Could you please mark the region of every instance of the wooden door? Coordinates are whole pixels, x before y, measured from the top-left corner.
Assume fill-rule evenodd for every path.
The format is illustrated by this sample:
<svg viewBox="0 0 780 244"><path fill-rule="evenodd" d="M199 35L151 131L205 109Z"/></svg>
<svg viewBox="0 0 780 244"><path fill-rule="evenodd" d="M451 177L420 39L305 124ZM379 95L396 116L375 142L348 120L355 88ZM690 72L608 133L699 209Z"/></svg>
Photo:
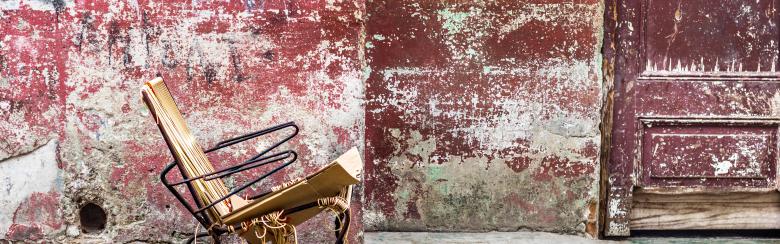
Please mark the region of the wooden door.
<svg viewBox="0 0 780 244"><path fill-rule="evenodd" d="M713 225L692 223L712 214L718 215L717 210L701 207L716 201L712 208L728 206L734 213L721 213L732 218L751 211L745 204L758 201L780 216L776 193L777 184L778 128L780 121L780 82L778 58L780 39L777 10L778 0L615 0L607 2L605 40L606 76L614 79L611 142L608 153L605 236L628 236L631 228L662 229L701 229L780 228L780 220L770 213L756 223L737 223L751 220L714 220ZM662 221L663 216L676 216L677 225L647 224ZM684 206L700 206L685 210L676 209Z"/></svg>

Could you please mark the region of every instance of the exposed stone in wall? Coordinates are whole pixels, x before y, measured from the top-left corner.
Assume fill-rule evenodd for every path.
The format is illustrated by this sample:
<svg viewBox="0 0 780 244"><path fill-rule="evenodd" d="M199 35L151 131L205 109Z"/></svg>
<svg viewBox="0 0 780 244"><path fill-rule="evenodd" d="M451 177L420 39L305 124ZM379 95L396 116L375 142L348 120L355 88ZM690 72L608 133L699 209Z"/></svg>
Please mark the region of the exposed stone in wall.
<svg viewBox="0 0 780 244"><path fill-rule="evenodd" d="M0 179L1 187L15 190L33 184L52 184L15 193L12 198L1 197L0 213L17 212L13 220L0 216L0 239L19 240L50 239L60 241L78 240L113 241L178 241L195 231L195 222L158 181L159 170L171 159L160 134L140 98L140 86L158 73L164 78L201 145L207 147L221 140L291 120L301 125L301 135L289 145L301 154L297 164L252 190L267 189L270 185L312 172L351 147L363 145L363 121L364 71L362 34L364 9L362 2L342 1L73 1L20 1L0 1L0 117L0 168L19 169L18 160L42 153L50 153L46 167L55 166L56 177ZM107 215L106 230L93 234L84 234L79 227L79 208L91 202L104 209ZM327 215L299 228L302 242L321 242L332 238L332 219ZM219 168L245 158L261 146L250 143L216 153L210 159ZM228 185L237 185L263 172L257 172L228 181ZM354 229L360 231L360 214L357 210Z"/></svg>
<svg viewBox="0 0 780 244"><path fill-rule="evenodd" d="M602 4L598 1L377 1L367 2L366 56L371 72L367 82L366 131L368 158L364 217L366 230L401 231L508 231L527 229L582 234L597 218L599 129L602 96L601 55Z"/></svg>

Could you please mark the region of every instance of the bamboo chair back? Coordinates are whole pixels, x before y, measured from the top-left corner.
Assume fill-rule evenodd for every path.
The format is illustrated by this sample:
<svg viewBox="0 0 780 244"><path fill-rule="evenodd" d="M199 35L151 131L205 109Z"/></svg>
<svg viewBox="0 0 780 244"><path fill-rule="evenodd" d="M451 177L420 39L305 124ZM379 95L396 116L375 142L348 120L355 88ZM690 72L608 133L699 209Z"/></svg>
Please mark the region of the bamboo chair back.
<svg viewBox="0 0 780 244"><path fill-rule="evenodd" d="M151 81L146 82L142 90L143 97L156 121L174 158L184 171L188 178L192 178L214 172L214 168L207 158L203 150L196 141L175 103L167 87L161 78L157 78ZM192 185L198 197L193 197L203 206L209 205L230 192L221 179L205 180L199 179L193 181ZM229 198L220 203L216 204L208 210L208 216L216 223L221 222L221 216L228 214L232 209Z"/></svg>

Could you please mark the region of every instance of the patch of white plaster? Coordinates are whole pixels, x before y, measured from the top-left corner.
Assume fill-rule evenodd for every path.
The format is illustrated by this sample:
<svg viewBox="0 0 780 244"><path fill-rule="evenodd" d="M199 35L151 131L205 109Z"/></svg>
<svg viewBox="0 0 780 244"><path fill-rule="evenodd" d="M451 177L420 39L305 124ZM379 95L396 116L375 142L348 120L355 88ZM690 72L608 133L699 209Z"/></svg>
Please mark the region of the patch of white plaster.
<svg viewBox="0 0 780 244"><path fill-rule="evenodd" d="M56 11L52 0L26 0L23 2L19 0L9 0L7 1L0 1L0 10L16 10L21 9L22 3L27 7L33 10L40 11ZM75 5L73 0L66 0L62 2L64 3L63 7L68 8L72 7Z"/></svg>
<svg viewBox="0 0 780 244"><path fill-rule="evenodd" d="M443 21L442 26L447 32L449 34L455 34L459 33L461 29L463 29L466 25L465 20L473 13L467 12L459 12L451 11L448 9L445 9L437 11L439 21ZM479 9L472 8L471 10L479 11Z"/></svg>
<svg viewBox="0 0 780 244"><path fill-rule="evenodd" d="M18 10L20 7L21 0L3 0L5 1L0 1L0 10Z"/></svg>
<svg viewBox="0 0 780 244"><path fill-rule="evenodd" d="M720 160L716 157L713 154L712 158L713 162L712 163L712 167L715 169L714 174L717 175L727 174L730 170L735 164L738 157L738 155L737 154L733 154L729 159L730 160Z"/></svg>
<svg viewBox="0 0 780 244"><path fill-rule="evenodd" d="M10 102L8 101L2 100L4 101L0 101L0 111L6 112L10 110Z"/></svg>
<svg viewBox="0 0 780 244"><path fill-rule="evenodd" d="M382 41L386 39L383 35L379 34L374 34L373 37L373 39L378 41Z"/></svg>
<svg viewBox="0 0 780 244"><path fill-rule="evenodd" d="M611 198L608 203L608 209L607 213L608 213L610 218L614 218L623 216L627 214L627 213L623 208L619 207L621 200L616 198Z"/></svg>
<svg viewBox="0 0 780 244"><path fill-rule="evenodd" d="M597 5L589 4L576 4L572 5L556 4L529 4L519 11L511 11L507 14L510 16L515 16L515 18L499 28L499 33L502 37L508 33L518 30L519 28L532 21L550 22L563 24L566 23L574 23L581 20L582 16L577 14L570 14L573 13L593 13Z"/></svg>
<svg viewBox="0 0 780 244"><path fill-rule="evenodd" d="M472 7L466 12L453 11L449 9L444 9L437 11L437 18L441 23L441 27L444 31L443 33L445 37L444 42L451 53L453 59L458 60L474 59L481 56L481 40L487 35L486 30L490 28L491 21L484 21L488 17L484 15L481 8Z"/></svg>
<svg viewBox="0 0 780 244"><path fill-rule="evenodd" d="M38 192L49 192L53 190L59 191L61 187L57 185L60 177L60 171L57 165L56 154L57 143L52 140L43 146L27 154L19 156L0 162L0 194L3 194L0 198L0 232L0 236L5 236L7 230L13 223L13 219L14 212L22 202L32 194Z"/></svg>

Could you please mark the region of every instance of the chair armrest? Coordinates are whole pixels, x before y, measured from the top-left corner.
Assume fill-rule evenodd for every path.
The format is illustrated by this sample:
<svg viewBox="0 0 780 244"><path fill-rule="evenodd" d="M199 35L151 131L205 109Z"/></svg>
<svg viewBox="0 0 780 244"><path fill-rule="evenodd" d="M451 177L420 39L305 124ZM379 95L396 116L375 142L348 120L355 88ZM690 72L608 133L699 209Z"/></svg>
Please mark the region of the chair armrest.
<svg viewBox="0 0 780 244"><path fill-rule="evenodd" d="M215 146L204 151L205 153L209 153L223 148L228 147L247 140L252 139L259 136L267 134L286 128L290 127L294 129L293 133L289 136L273 145L259 154L263 154L275 148L294 137L298 134L299 128L293 121L267 128L257 131L219 142Z"/></svg>
<svg viewBox="0 0 780 244"><path fill-rule="evenodd" d="M296 136L299 132L299 128L293 121L267 128L233 138L219 142L213 147L203 152L208 153L212 152L261 136L287 128L293 128L292 133L283 139L275 143L254 156L237 165L227 168L219 170L206 176L208 176L229 171L235 171L232 173L228 173L216 178L219 178L233 174L244 170L261 166L276 161L276 160L270 162L254 165L250 165L253 163L263 161L270 157L279 156L277 155L273 155L266 157L262 156ZM246 167L243 170L242 167ZM210 178L209 180L214 178Z"/></svg>
<svg viewBox="0 0 780 244"><path fill-rule="evenodd" d="M259 153L237 165L221 169L211 173L191 178L187 178L182 171L182 180L174 183L168 181L167 176L174 167L178 165L175 161L166 166L161 173L161 181L174 195L198 220L204 227L210 224L206 217L198 215L205 214L205 210L219 203L240 192L284 168L288 166L297 160L297 153L291 150L288 150L266 156L267 153L296 136L299 131L299 127L293 122L288 122L283 124L278 125L222 141L204 152L209 153L264 135L287 128L293 128L292 133ZM194 209L191 205L187 203L174 187L186 183L193 198L197 197L190 183L190 182L201 179L206 181L226 177L240 172L283 160L289 159L282 165L268 172L262 176L243 185L233 190L224 196L212 202L206 206L200 206L199 200L194 202L197 204L198 209Z"/></svg>

